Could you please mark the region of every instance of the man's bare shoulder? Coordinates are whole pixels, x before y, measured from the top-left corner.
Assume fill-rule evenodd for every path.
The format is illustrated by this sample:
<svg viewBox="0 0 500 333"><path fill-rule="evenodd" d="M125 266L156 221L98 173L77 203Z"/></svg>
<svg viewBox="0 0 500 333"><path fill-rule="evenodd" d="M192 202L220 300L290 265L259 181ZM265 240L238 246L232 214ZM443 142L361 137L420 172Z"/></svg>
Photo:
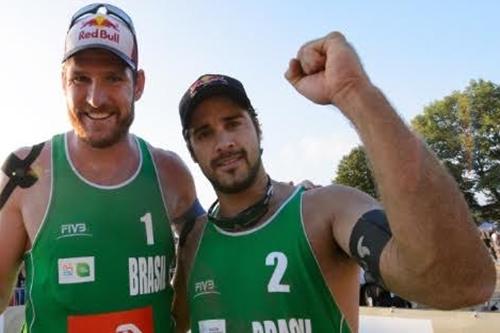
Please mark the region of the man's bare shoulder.
<svg viewBox="0 0 500 333"><path fill-rule="evenodd" d="M303 198L304 202L308 205L314 206L317 209L336 210L340 210L354 206L376 205L377 201L366 193L355 188L339 184L329 184L331 185L314 188L304 192Z"/></svg>
<svg viewBox="0 0 500 333"><path fill-rule="evenodd" d="M179 156L174 152L157 148L150 148L153 156L160 179L162 188L165 195L167 205L170 217L173 221L185 214L187 210L191 207L196 199L196 192L193 178L188 168Z"/></svg>
<svg viewBox="0 0 500 333"><path fill-rule="evenodd" d="M345 250L348 248L348 243L351 232L354 225L363 214L370 210L376 209L380 209L379 203L369 195L361 191L351 187L337 184L330 185L317 188L304 192L303 201L303 211L304 223L310 236L316 235L330 231L337 243Z"/></svg>
<svg viewBox="0 0 500 333"><path fill-rule="evenodd" d="M303 193L302 206L303 221L310 237L318 231L320 234L331 231L331 226L337 218L343 208L342 206L344 202L347 202L347 195L350 191L350 189L343 186L333 185L329 185L307 190Z"/></svg>
<svg viewBox="0 0 500 333"><path fill-rule="evenodd" d="M51 159L50 152L51 148L47 141L44 145L40 153L33 161L29 167L28 172L35 177L37 181L42 180L50 176ZM0 189L3 189L12 177L15 176L14 170L12 174L6 174L10 169L8 166L12 154L14 159L25 160L32 150L32 146L27 146L25 147L21 147L12 152L5 160L2 165L4 170L0 173Z"/></svg>
<svg viewBox="0 0 500 333"><path fill-rule="evenodd" d="M35 159L33 163L39 163L43 160L47 160L44 157L48 156L50 161L50 155L49 157L50 149L50 141L45 141L43 145L43 147L40 153ZM28 156L34 146L24 146L19 148L18 148L11 153L20 159L23 160Z"/></svg>
<svg viewBox="0 0 500 333"><path fill-rule="evenodd" d="M178 191L182 192L189 189L189 192L194 191L194 181L190 172L187 166L184 162L175 152L158 148L150 148L159 174L164 184L168 186L170 190L175 189ZM188 203L192 203L192 199L191 201Z"/></svg>
<svg viewBox="0 0 500 333"><path fill-rule="evenodd" d="M0 223L7 221L10 226L17 225L26 230L31 240L36 233L46 208L50 193L51 171L51 146L46 142L40 154L35 158L28 171L29 174L36 180L30 185L23 188L19 185L15 186L10 194L5 199L5 203L0 212ZM29 154L32 147L22 147L13 152L17 159L24 160ZM0 180L0 190L3 190L11 180L13 175L8 175L1 171Z"/></svg>
<svg viewBox="0 0 500 333"><path fill-rule="evenodd" d="M179 156L178 154L172 151L154 147L150 146L150 149L156 163L161 169L172 172L179 171L177 172L187 171L187 167L183 160Z"/></svg>

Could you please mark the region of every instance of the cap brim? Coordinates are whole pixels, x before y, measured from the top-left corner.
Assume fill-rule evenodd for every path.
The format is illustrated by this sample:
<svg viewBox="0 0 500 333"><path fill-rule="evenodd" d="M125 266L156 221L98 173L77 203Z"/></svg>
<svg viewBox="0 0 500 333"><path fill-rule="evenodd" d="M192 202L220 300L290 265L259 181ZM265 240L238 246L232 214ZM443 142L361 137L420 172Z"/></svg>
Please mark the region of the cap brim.
<svg viewBox="0 0 500 333"><path fill-rule="evenodd" d="M222 95L228 97L243 107L246 108L251 107L250 102L246 96L243 92L236 88L225 85L215 85L213 86L205 87L199 90L191 100L186 107L184 118L184 127L187 128L191 117L194 110L201 102L210 97Z"/></svg>
<svg viewBox="0 0 500 333"><path fill-rule="evenodd" d="M111 52L117 56L122 60L130 67L135 71L137 68L136 69L136 64L128 57L122 52L114 48L107 45L96 43L92 44L88 44L77 47L66 53L63 58L62 62L64 62L71 57L77 53L84 50L91 49L104 49Z"/></svg>
<svg viewBox="0 0 500 333"><path fill-rule="evenodd" d="M242 106L247 107L249 103L244 93L237 89L226 85L217 85L215 86L207 87L201 90L195 95L191 101L190 106L191 110L198 106L200 102L207 98L219 95L227 96Z"/></svg>

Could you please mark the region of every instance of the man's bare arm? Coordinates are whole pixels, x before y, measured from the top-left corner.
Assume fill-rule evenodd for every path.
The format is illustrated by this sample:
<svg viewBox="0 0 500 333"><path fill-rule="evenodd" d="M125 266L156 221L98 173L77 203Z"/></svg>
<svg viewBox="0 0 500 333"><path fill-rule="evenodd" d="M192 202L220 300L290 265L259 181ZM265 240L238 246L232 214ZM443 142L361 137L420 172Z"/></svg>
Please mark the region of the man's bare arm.
<svg viewBox="0 0 500 333"><path fill-rule="evenodd" d="M477 234L477 229L473 222L466 203L455 182L425 145L405 126L384 97L375 87L368 85L359 87L340 102L344 110L348 110L365 146L387 214L394 237L389 242L381 258L381 269L384 280L391 289L402 295L420 302L446 308L460 307L479 303L489 298L494 288L495 274L491 259ZM359 112L360 109L371 110L368 112Z"/></svg>
<svg viewBox="0 0 500 333"><path fill-rule="evenodd" d="M188 292L188 283L189 277L196 254L202 234L207 222L206 215L204 215L197 218L192 230L186 237L186 241L184 246L178 248L176 272L174 279L174 291L173 314L176 321L176 333L183 333L189 331L190 327L190 318Z"/></svg>
<svg viewBox="0 0 500 333"><path fill-rule="evenodd" d="M170 219L177 234L180 235L186 223L193 220L198 216L203 214L204 212L197 200L196 191L193 178L189 170L179 156L172 152L156 149L154 154L161 180L163 193Z"/></svg>
<svg viewBox="0 0 500 333"><path fill-rule="evenodd" d="M292 59L286 77L299 92L309 99L319 104L334 104L354 124L363 142L372 166L393 236L383 250L380 265L382 276L387 286L398 294L424 304L442 308L455 308L479 303L489 298L495 286L495 270L491 259L479 238L467 206L455 182L421 140L413 134L400 118L383 95L368 79L355 52L340 33L332 33L323 38L310 42L301 48L296 59ZM350 233L341 237L350 237Z"/></svg>
<svg viewBox="0 0 500 333"><path fill-rule="evenodd" d="M173 315L175 319L176 327L176 333L184 333L189 331L189 312L187 292L187 275L185 265L183 258L185 253L179 252L184 250L184 247L179 250L177 258L176 269L173 284L174 288L173 309Z"/></svg>
<svg viewBox="0 0 500 333"><path fill-rule="evenodd" d="M28 239L19 205L19 190L14 190L0 211L0 303L0 313L2 313L8 305L12 292L14 286L16 282L23 254L27 245ZM2 172L0 176L0 190L4 188L8 181L8 177Z"/></svg>

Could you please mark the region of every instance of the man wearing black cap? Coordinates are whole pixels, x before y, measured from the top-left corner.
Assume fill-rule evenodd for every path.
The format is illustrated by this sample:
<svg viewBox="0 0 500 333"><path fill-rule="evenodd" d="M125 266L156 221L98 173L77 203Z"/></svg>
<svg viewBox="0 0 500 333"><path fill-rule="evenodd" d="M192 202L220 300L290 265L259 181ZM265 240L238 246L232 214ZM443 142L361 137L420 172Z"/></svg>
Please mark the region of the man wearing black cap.
<svg viewBox="0 0 500 333"><path fill-rule="evenodd" d="M2 168L4 172L1 177L0 244L0 313L6 307L20 263L24 259L27 275L26 330L32 332L172 332L174 326L170 315L173 293L168 277L176 256L170 222L178 229L182 223L204 213L197 201L192 177L184 164L175 153L154 148L140 138L128 133L134 117L134 104L142 95L145 80L143 71L138 68L137 41L133 24L129 16L119 8L106 4L92 4L81 9L72 17L67 35L63 60L62 83L69 115L73 129L31 149L23 148L11 155Z"/></svg>
<svg viewBox="0 0 500 333"><path fill-rule="evenodd" d="M437 308L450 309L481 303L489 298L495 286L495 268L478 236L466 204L455 182L421 141L408 129L380 91L370 82L355 52L340 33L331 33L300 48L296 58L291 60L285 76L298 92L317 104L335 106L353 123L361 138L370 159L384 206L360 191L339 185L332 185L304 192L287 184L274 181L267 175L261 160L261 133L256 114L240 82L225 75L203 75L191 86L180 101L180 113L184 137L192 157L213 185L218 199L208 212L208 220L196 224L179 256L175 305L180 333L190 327L193 332L358 332L358 263L375 278L379 284L408 299ZM441 240L443 234L447 235L446 243Z"/></svg>

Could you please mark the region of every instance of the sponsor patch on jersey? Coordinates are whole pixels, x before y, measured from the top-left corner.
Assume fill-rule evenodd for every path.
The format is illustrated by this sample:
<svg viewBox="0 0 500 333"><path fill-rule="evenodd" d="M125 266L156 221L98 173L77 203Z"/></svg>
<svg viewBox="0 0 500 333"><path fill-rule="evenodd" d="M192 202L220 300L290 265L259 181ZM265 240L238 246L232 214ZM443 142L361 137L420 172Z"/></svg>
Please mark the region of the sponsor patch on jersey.
<svg viewBox="0 0 500 333"><path fill-rule="evenodd" d="M206 320L200 321L198 322L199 328L199 332L202 333L226 333L226 323L225 319L214 319L210 320Z"/></svg>
<svg viewBox="0 0 500 333"><path fill-rule="evenodd" d="M95 281L95 272L94 257L75 257L73 258L62 258L58 259L58 278L59 284L67 284L82 283L91 282Z"/></svg>
<svg viewBox="0 0 500 333"><path fill-rule="evenodd" d="M57 238L55 239L59 239L71 237L92 237L92 233L90 232L89 228L86 223L71 223L69 224L62 224L60 227L59 234Z"/></svg>
<svg viewBox="0 0 500 333"><path fill-rule="evenodd" d="M141 308L126 311L114 312L101 314L77 316L69 316L67 320L68 324L68 333L86 333L90 332L97 333L153 333L153 315L152 306Z"/></svg>

